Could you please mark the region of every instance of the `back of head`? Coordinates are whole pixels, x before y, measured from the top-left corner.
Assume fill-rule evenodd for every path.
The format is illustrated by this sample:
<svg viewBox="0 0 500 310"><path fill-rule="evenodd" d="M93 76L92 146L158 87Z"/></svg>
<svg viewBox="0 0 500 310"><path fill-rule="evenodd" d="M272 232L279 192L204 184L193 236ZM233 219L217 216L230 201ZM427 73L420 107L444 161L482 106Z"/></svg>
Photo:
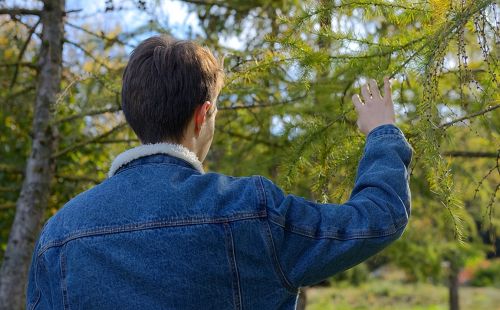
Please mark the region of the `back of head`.
<svg viewBox="0 0 500 310"><path fill-rule="evenodd" d="M182 140L184 132L197 106L207 101L215 102L223 83L223 72L218 61L214 57L210 51L190 41L184 41L162 36L155 36L145 40L138 45L132 53L123 75L122 94L122 108L127 121L143 143L156 143L168 141L178 143Z"/></svg>

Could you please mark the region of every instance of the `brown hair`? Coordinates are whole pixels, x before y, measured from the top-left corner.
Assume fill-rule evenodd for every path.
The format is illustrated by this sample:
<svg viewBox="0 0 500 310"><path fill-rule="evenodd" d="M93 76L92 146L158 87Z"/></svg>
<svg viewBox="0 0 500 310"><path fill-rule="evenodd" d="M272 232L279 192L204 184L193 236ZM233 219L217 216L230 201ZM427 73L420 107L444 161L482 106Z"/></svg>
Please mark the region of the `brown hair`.
<svg viewBox="0 0 500 310"><path fill-rule="evenodd" d="M223 72L219 63L208 49L203 48L191 41L183 41L163 36L156 36L147 39L140 43L131 54L130 59L123 74L122 93L122 107L127 121L143 143L155 143L169 141L178 143L182 140L184 132L197 106L207 101L214 103L223 85Z"/></svg>

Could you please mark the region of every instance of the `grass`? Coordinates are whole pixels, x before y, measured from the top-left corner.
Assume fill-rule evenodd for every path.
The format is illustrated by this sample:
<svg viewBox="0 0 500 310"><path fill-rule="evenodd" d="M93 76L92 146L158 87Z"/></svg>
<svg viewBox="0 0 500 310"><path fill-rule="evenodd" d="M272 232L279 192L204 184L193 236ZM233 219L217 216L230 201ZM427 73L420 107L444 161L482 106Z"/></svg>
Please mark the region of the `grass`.
<svg viewBox="0 0 500 310"><path fill-rule="evenodd" d="M307 300L307 310L326 310L333 309L337 310L358 309L372 309L424 310L448 310L448 290L445 286L422 283L413 284L387 280L371 280L357 287L343 285L332 287L319 287L309 288L306 290ZM461 310L471 309L500 310L500 289L491 287L460 287L459 293Z"/></svg>

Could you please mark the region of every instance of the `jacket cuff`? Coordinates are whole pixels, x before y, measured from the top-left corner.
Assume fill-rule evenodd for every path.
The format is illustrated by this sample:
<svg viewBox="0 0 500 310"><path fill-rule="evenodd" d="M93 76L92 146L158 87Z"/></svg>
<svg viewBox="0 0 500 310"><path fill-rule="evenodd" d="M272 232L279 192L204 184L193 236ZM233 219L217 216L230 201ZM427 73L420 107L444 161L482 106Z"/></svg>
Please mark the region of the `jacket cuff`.
<svg viewBox="0 0 500 310"><path fill-rule="evenodd" d="M403 137L404 139L404 135L403 133L399 128L392 124L385 124L377 127L371 130L367 136L367 141L371 140L377 137L384 135L398 135Z"/></svg>

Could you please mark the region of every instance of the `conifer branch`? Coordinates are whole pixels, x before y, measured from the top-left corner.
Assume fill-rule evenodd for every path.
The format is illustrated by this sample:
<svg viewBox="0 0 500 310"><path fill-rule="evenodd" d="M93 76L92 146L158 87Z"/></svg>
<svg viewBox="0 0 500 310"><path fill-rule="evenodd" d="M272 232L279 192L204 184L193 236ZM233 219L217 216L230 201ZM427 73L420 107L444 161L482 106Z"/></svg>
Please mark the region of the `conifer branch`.
<svg viewBox="0 0 500 310"><path fill-rule="evenodd" d="M465 116L451 121L440 125L439 124L438 128L442 128L444 129L456 123L473 118L479 116L483 115L489 112L497 109L500 108L500 104L496 104L498 105L490 106L488 108Z"/></svg>

